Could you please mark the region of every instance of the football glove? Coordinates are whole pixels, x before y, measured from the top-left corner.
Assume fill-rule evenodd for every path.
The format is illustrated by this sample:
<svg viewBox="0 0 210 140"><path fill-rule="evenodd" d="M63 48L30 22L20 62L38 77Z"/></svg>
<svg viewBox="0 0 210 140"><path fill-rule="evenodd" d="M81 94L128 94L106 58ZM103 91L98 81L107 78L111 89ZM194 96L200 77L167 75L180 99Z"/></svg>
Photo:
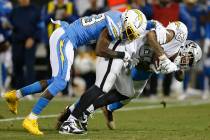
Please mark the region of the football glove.
<svg viewBox="0 0 210 140"><path fill-rule="evenodd" d="M179 71L179 69L176 64L172 62L164 55L160 56L162 57L158 57L160 58L159 63L157 69L159 71L164 74L166 74L177 71L178 69Z"/></svg>
<svg viewBox="0 0 210 140"><path fill-rule="evenodd" d="M124 51L125 55L123 59L124 62L127 62L131 60L131 56L128 52Z"/></svg>

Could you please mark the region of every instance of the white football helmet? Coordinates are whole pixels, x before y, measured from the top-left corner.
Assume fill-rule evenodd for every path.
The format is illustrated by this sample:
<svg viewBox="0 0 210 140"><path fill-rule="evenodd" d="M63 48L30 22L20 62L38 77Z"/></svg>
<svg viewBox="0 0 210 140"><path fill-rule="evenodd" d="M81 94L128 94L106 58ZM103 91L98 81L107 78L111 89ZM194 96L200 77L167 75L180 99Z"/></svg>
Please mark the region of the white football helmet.
<svg viewBox="0 0 210 140"><path fill-rule="evenodd" d="M166 28L170 30L174 31L175 35L175 39L181 43L184 43L186 41L188 33L188 30L185 24L179 21L174 21L176 22L170 22Z"/></svg>
<svg viewBox="0 0 210 140"><path fill-rule="evenodd" d="M174 63L177 65L182 69L189 69L191 67L195 66L201 59L202 55L202 51L199 45L193 41L189 40L187 40L184 45L180 47L177 57L174 59Z"/></svg>
<svg viewBox="0 0 210 140"><path fill-rule="evenodd" d="M144 14L139 10L135 9L130 9L132 10L128 10L122 13L122 19L124 26L123 32L124 30L126 34L126 38L127 37L129 41L131 41L146 34L146 32L145 34L147 24L147 20Z"/></svg>

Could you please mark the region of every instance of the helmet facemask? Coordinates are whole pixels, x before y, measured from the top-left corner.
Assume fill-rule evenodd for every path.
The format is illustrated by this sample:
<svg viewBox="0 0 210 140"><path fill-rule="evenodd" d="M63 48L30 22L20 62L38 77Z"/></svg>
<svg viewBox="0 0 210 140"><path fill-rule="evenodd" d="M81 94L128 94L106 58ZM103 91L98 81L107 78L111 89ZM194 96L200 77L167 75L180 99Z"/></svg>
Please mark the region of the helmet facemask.
<svg viewBox="0 0 210 140"><path fill-rule="evenodd" d="M181 51L177 54L179 55L175 58L174 62L180 67L180 69L186 70L192 67L193 67L194 57L192 52L184 52Z"/></svg>
<svg viewBox="0 0 210 140"><path fill-rule="evenodd" d="M140 34L135 32L132 27L133 26L127 26L126 31L125 29L126 35L127 37L129 41L130 41L134 40L140 36Z"/></svg>
<svg viewBox="0 0 210 140"><path fill-rule="evenodd" d="M198 53L197 50L199 46L195 43L192 41L186 41L188 42L184 45L186 46L181 46L177 56L174 61L180 68L181 69L187 70L188 69L195 66L196 64L197 63L198 63L201 58L202 57L200 57L196 59L195 57L197 56L196 54Z"/></svg>

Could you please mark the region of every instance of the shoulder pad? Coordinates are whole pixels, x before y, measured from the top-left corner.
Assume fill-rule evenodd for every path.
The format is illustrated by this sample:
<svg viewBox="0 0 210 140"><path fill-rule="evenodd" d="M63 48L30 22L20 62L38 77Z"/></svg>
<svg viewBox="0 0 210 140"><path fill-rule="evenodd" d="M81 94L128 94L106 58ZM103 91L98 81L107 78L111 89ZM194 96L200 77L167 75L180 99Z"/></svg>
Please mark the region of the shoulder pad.
<svg viewBox="0 0 210 140"><path fill-rule="evenodd" d="M118 27L117 26L109 16L106 16L107 23L107 27L109 32L110 37L111 35L112 40L118 39L120 36L120 31Z"/></svg>

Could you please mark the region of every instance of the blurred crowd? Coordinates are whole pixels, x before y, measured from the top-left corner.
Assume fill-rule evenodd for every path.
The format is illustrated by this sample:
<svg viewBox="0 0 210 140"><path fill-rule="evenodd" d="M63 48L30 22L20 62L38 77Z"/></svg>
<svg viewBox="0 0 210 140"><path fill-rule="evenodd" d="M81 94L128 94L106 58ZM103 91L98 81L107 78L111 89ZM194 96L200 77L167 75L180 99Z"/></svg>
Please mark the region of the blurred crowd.
<svg viewBox="0 0 210 140"><path fill-rule="evenodd" d="M52 24L50 19L59 20L64 20L70 23L81 17L104 12L110 9L122 11L133 8L141 10L146 16L148 20L154 19L159 21L165 26L170 22L179 20L185 23L189 29L188 39L195 41L200 45L204 53L202 62L200 62L199 66L190 71L186 72L184 82L180 83L174 80L173 74L161 75L153 75L144 92L143 95L152 98L156 98L159 90L165 96L171 96L172 91L181 93L178 97L179 101L185 99L188 95L195 94L199 94L203 100L209 97L210 57L210 0L141 0L56 0L43 1L39 0L19 0L15 1L5 0L0 0L0 84L1 93L10 88L14 88L16 89L34 82L36 80L47 78L51 75L51 71L49 61L49 47L48 40L53 31L57 28L57 25ZM96 56L94 50L96 44L92 43L85 47L81 47L77 51L72 73L72 78L68 88L62 93L65 95L70 95L81 94L95 82L95 66Z"/></svg>

